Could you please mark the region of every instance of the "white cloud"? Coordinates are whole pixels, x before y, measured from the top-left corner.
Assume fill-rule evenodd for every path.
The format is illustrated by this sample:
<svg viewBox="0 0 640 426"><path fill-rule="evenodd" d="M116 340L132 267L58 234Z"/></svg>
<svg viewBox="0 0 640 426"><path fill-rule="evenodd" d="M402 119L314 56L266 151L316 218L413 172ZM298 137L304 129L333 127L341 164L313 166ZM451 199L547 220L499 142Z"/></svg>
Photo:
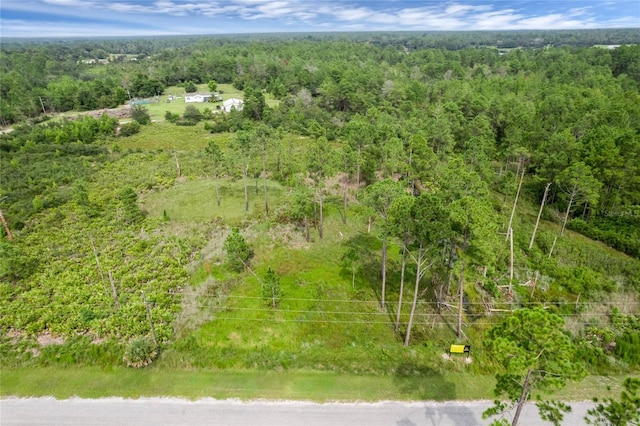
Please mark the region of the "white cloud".
<svg viewBox="0 0 640 426"><path fill-rule="evenodd" d="M276 2L267 3L259 5L256 9L258 13L257 13L251 18L255 19L270 18L274 18L285 17L291 15L295 10L288 2L278 1L274 1Z"/></svg>
<svg viewBox="0 0 640 426"><path fill-rule="evenodd" d="M351 31L362 30L488 30L640 27L640 7L636 1L591 0L587 2L566 4L559 0L545 8L541 7L532 12L533 8L513 0L503 0L486 3L482 0L421 1L417 2L328 0L134 0L76 0L0 0L0 21L3 35L12 35L10 23L11 17L6 11L21 12L20 20L26 14L51 17L46 24L50 26L60 25L71 30L87 32L93 27L97 36L107 30L118 31L123 27L132 34L161 31L167 34L195 34L203 30L208 33L213 29L217 32L243 32L280 30L284 27L295 31L314 30ZM33 24L35 35L44 34L39 24ZM96 25L73 23L85 21L101 21ZM148 30L140 29L139 22L147 26ZM612 4L620 7L610 9L606 5ZM57 24L55 16L66 23ZM21 27L21 35L27 31L26 27Z"/></svg>
<svg viewBox="0 0 640 426"><path fill-rule="evenodd" d="M327 10L327 13L333 15L337 19L347 21L360 21L365 20L370 21L373 17L373 12L367 8L362 7L358 8L343 8L335 10Z"/></svg>
<svg viewBox="0 0 640 426"><path fill-rule="evenodd" d="M92 2L81 0L43 0L43 4L44 3L56 6L69 7L90 7L92 4Z"/></svg>
<svg viewBox="0 0 640 426"><path fill-rule="evenodd" d="M640 27L640 17L628 16L627 17L623 17L606 20L601 22L602 26L609 28L636 28Z"/></svg>
<svg viewBox="0 0 640 426"><path fill-rule="evenodd" d="M491 10L492 7L488 5L480 5L458 4L451 4L449 7L448 5L444 11L445 15L456 15L465 14L469 12L477 12Z"/></svg>
<svg viewBox="0 0 640 426"><path fill-rule="evenodd" d="M506 9L508 10L485 13L479 15L474 18L473 26L479 30L515 29L517 28L516 21L523 18L523 15L517 14L511 9Z"/></svg>
<svg viewBox="0 0 640 426"><path fill-rule="evenodd" d="M568 15L573 16L580 16L585 14L593 7L589 6L584 6L586 7L575 8L569 9L568 14Z"/></svg>
<svg viewBox="0 0 640 426"><path fill-rule="evenodd" d="M101 25L52 21L34 23L30 21L20 20L2 20L2 33L3 37L38 37L45 34L47 38L82 37L111 36L137 36L168 35L166 30L154 30L141 27L137 28L129 26Z"/></svg>
<svg viewBox="0 0 640 426"><path fill-rule="evenodd" d="M549 14L551 15L540 16L523 19L517 21L517 25L521 28L532 29L537 29L541 28L554 29L581 28L588 26L588 21L570 20L568 15L556 14Z"/></svg>
<svg viewBox="0 0 640 426"><path fill-rule="evenodd" d="M131 3L124 3L116 2L114 3L110 3L106 5L100 5L101 8L105 8L114 12L129 13L133 12L140 13L145 13L150 11L145 6Z"/></svg>

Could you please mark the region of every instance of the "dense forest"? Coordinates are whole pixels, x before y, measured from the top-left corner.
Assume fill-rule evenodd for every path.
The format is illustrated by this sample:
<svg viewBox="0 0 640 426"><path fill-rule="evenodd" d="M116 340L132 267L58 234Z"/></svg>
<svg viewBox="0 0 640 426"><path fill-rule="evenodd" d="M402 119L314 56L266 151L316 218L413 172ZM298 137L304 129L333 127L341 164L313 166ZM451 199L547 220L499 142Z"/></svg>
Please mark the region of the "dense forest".
<svg viewBox="0 0 640 426"><path fill-rule="evenodd" d="M291 35L287 34L275 35L164 37L132 39L101 39L48 41L6 40L2 46L0 123L10 124L42 113L115 107L132 97L156 95L165 86L188 82L206 82L212 78L221 83L239 82L245 74L252 83L268 90L280 97L294 93L304 87L314 93L325 78L326 69L343 67L342 61L366 59L370 63L381 63L379 74L386 66L394 68L402 64L405 75L419 81L440 78L445 71L461 73L462 68L483 65L494 67L508 66L513 73L529 71L519 55L498 59L496 55L505 53L514 48L533 48L566 47L565 52L571 52L574 47L613 46L637 43L637 30L593 30L589 31L546 31L446 33L368 33ZM639 76L637 56L631 47L599 53L598 58L582 59L591 65L607 66L616 77L622 73L637 83ZM312 77L300 75L301 67L317 67L311 60L327 62ZM420 76L411 75L407 70L415 65L422 60ZM327 46L347 49L342 52L323 52ZM109 67L95 67L100 61L109 61ZM563 58L554 56L553 62L562 62ZM467 50L463 59L460 50Z"/></svg>
<svg viewBox="0 0 640 426"><path fill-rule="evenodd" d="M215 318L235 308L258 312L242 286L251 283L261 288L267 318L273 311L299 308L300 335L321 333L312 320L323 299L377 300L378 306L353 315L382 313L367 332L374 346L391 331L397 344L392 351L427 340L440 343L458 339L482 346L482 334L500 313L535 305L566 318L577 355L591 371L630 371L640 366L640 128L640 55L639 30L424 34L392 33L79 40L3 43L1 52L0 121L13 129L0 138L0 205L5 220L0 243L0 323L4 362L28 362L33 335L65 336L70 343L62 357L77 362L118 362L124 343L149 331L148 317L153 313L153 339L167 350L165 356L178 366L314 367L321 363L304 341L300 350L263 348L257 353L223 344L211 347L201 341L208 319L187 327L181 323L188 292L196 292ZM163 99L169 89L230 87L244 95L244 109L223 114L186 107L184 117L170 113L151 120L145 107L135 107L134 124L103 115L60 119L61 113L119 107L130 99ZM325 262L315 277L296 275L294 240ZM338 351L331 362L348 370L385 370L384 359L364 362ZM189 184L207 187L178 209L173 202L152 206ZM337 319L330 333L358 340L357 331L342 329ZM207 198L205 219L184 216ZM271 233L280 233L278 250L264 240ZM303 308L295 304L296 295L312 296ZM170 138L171 150L158 147L162 138ZM237 203L232 220L223 206ZM477 368L491 369L488 356ZM89 343L97 339L108 339L102 346ZM339 294L334 281L344 282Z"/></svg>

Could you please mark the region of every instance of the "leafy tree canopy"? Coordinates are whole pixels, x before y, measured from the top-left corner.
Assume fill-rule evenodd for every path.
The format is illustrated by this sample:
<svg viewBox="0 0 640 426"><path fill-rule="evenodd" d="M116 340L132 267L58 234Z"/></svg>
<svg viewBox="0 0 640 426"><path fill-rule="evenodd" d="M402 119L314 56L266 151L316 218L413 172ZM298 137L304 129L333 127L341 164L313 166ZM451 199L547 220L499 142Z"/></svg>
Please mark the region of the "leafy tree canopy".
<svg viewBox="0 0 640 426"><path fill-rule="evenodd" d="M569 379L581 379L586 371L575 359L576 349L570 338L564 330L564 319L541 308L534 309L519 309L508 315L498 324L489 329L485 336L485 346L502 370L497 376L495 392L496 396L506 396L516 408L512 425L516 426L522 408L534 391L548 392L562 388ZM499 414L508 407L504 404L498 401L496 407L485 412L487 416ZM540 403L539 408L543 416L547 415L553 406Z"/></svg>

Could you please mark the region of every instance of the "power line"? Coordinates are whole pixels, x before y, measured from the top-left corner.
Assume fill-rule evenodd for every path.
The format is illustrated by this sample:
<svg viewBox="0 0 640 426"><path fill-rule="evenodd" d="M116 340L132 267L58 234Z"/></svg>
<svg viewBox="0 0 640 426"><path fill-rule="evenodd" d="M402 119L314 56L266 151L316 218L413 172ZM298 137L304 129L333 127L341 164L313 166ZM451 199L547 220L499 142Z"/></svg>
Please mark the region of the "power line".
<svg viewBox="0 0 640 426"><path fill-rule="evenodd" d="M390 315L390 312L365 312L320 310L299 310L279 309L275 310L268 308L230 308L226 311L236 312L234 311L249 312L261 312L286 313L311 314L322 314L345 315L362 315L385 316ZM610 315L606 313L559 313L555 315L563 317L573 317L588 316L609 317ZM426 316L437 316L442 314L435 313L416 313L413 315ZM511 311L498 311L490 313L493 315L503 315L513 312Z"/></svg>
<svg viewBox="0 0 640 426"><path fill-rule="evenodd" d="M370 325L385 325L390 326L394 323L390 321L355 321L343 320L321 319L298 319L272 318L267 321L270 323L313 323L321 324L325 323L330 324ZM237 317L223 317L218 320L225 321L258 322L266 322L265 318ZM415 322L414 325L430 326L440 325L438 326L451 326L453 322L445 322L439 321L435 322L429 321ZM482 322L465 323L468 327L470 325L477 326L491 326L495 323L487 321ZM579 322L573 324L580 325L592 325L590 322Z"/></svg>
<svg viewBox="0 0 640 426"><path fill-rule="evenodd" d="M281 297L279 301L299 301L337 303L367 303L379 305L380 300L364 300L342 299L329 299L307 298L293 298ZM530 305L543 306L566 305L575 305L576 301L564 300L555 300L557 301L535 302L494 302L495 305L512 305L519 306ZM640 301L618 302L599 302L579 301L578 306L602 306L613 305L617 306L628 305L636 305L640 306ZM197 297L208 298L260 300L264 298L260 296L223 296L202 294L202 295L182 293L183 296L197 295ZM423 301L418 302L424 305L438 305L437 301ZM486 305L486 303L480 302L465 302L464 306L473 305ZM411 301L403 301L403 304L411 304Z"/></svg>

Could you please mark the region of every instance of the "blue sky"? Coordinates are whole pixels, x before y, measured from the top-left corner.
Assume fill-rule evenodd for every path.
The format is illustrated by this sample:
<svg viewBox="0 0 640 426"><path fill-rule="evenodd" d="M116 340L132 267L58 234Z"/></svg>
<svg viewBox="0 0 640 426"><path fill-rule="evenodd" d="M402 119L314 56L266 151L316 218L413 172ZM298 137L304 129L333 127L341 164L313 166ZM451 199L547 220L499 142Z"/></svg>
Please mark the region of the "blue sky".
<svg viewBox="0 0 640 426"><path fill-rule="evenodd" d="M509 0L407 1L259 0L0 0L0 37L82 37L251 33L274 32L369 31L437 31L618 28L640 27L640 0L583 0L527 1Z"/></svg>

